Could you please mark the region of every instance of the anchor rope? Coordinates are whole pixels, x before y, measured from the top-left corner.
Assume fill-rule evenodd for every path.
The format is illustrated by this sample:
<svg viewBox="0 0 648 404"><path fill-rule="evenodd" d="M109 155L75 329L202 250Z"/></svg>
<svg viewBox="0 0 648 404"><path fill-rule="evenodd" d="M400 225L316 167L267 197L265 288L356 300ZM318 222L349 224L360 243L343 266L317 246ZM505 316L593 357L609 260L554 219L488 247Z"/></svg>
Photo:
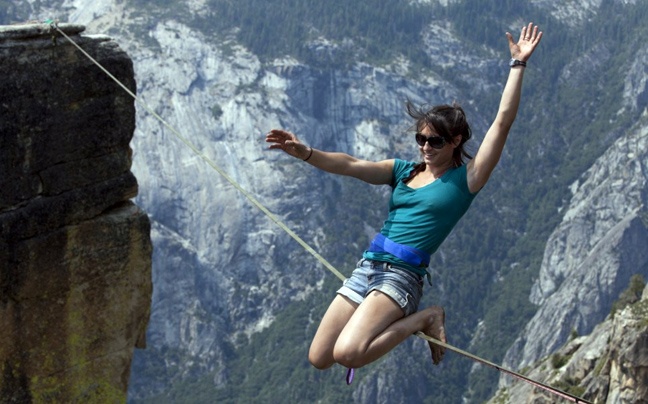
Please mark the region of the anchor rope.
<svg viewBox="0 0 648 404"><path fill-rule="evenodd" d="M241 186L212 160L203 153L184 136L151 108L118 79L59 28L57 20L44 20L43 24L49 24L51 30L59 33L116 83L148 112L167 128L199 157L224 178L247 198L250 202L264 213L276 224L296 241L330 271L342 281L346 281L346 277L278 218ZM507 374L575 403L591 404L591 402L566 392L534 380L514 371L507 369L492 362L429 336L420 331L413 334L418 337L477 362L488 366Z"/></svg>

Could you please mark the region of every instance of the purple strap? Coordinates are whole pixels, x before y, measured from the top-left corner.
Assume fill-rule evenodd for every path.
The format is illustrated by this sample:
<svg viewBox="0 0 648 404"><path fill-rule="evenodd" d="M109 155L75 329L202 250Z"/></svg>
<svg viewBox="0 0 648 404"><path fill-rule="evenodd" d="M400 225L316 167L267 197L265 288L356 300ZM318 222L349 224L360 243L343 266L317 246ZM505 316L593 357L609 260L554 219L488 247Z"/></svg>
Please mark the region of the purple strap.
<svg viewBox="0 0 648 404"><path fill-rule="evenodd" d="M353 382L354 374L355 372L353 368L348 368L347 374L346 377L346 381L347 385L349 385Z"/></svg>
<svg viewBox="0 0 648 404"><path fill-rule="evenodd" d="M428 267L430 260L430 254L412 247L394 242L380 233L378 233L372 241L368 251L371 252L386 252L391 254L402 260L408 264L417 267L423 266Z"/></svg>

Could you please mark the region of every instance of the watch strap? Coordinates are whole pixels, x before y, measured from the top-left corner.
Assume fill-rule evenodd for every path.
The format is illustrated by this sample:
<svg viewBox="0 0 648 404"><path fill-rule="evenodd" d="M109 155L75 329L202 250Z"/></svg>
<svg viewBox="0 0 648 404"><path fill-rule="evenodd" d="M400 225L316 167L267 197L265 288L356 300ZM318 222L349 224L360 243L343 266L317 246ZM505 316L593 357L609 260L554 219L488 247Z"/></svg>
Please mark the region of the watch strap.
<svg viewBox="0 0 648 404"><path fill-rule="evenodd" d="M512 58L509 63L509 65L512 69L512 67L521 66L526 67L526 62L513 58Z"/></svg>

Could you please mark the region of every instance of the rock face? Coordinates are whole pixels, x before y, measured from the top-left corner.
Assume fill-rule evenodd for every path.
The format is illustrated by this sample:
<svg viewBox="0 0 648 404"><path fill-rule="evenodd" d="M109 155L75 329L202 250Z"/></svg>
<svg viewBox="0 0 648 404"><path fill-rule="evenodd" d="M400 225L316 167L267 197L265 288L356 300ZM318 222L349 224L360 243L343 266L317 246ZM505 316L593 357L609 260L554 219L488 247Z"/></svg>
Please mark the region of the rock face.
<svg viewBox="0 0 648 404"><path fill-rule="evenodd" d="M47 25L33 24L0 27L0 168L0 397L10 402L112 402L125 401L134 347L144 347L152 293L150 224L147 215L129 200L137 195L137 182L130 170L132 154L129 145L135 126L134 101L80 52ZM134 92L135 83L131 59L109 38L80 37L84 27L65 24L62 29Z"/></svg>
<svg viewBox="0 0 648 404"><path fill-rule="evenodd" d="M641 300L629 306L595 327L590 335L576 338L559 349L552 355L544 358L526 372L526 376L595 403L648 403L648 387L645 382L648 378L648 298L648 287L645 287ZM489 403L522 403L547 404L557 402L557 397L523 382L513 382L506 388L501 389Z"/></svg>
<svg viewBox="0 0 648 404"><path fill-rule="evenodd" d="M528 366L564 344L573 330L586 335L609 314L609 309L635 273L648 277L648 251L644 243L648 235L648 223L645 203L648 193L646 171L646 162L648 158L648 126L643 119L617 140L614 144L572 187L573 196L560 224L554 231L547 243L539 277L532 289L530 299L540 307L506 355L506 365L523 367Z"/></svg>

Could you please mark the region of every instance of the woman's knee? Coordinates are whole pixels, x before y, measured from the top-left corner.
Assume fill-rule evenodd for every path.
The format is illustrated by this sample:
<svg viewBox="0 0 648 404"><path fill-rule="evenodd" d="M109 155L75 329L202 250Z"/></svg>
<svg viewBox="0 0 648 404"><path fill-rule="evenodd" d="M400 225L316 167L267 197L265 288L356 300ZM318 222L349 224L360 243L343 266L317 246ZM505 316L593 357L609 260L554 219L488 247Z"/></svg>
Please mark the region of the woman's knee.
<svg viewBox="0 0 648 404"><path fill-rule="evenodd" d="M308 356L308 360L312 366L320 370L324 370L330 368L335 362L335 361L330 350L324 350L318 347L315 347L311 345Z"/></svg>
<svg viewBox="0 0 648 404"><path fill-rule="evenodd" d="M356 345L350 344L343 344L338 343L334 348L333 353L333 358L335 362L343 366L350 368L355 368L360 367L364 365L364 359L361 351Z"/></svg>

